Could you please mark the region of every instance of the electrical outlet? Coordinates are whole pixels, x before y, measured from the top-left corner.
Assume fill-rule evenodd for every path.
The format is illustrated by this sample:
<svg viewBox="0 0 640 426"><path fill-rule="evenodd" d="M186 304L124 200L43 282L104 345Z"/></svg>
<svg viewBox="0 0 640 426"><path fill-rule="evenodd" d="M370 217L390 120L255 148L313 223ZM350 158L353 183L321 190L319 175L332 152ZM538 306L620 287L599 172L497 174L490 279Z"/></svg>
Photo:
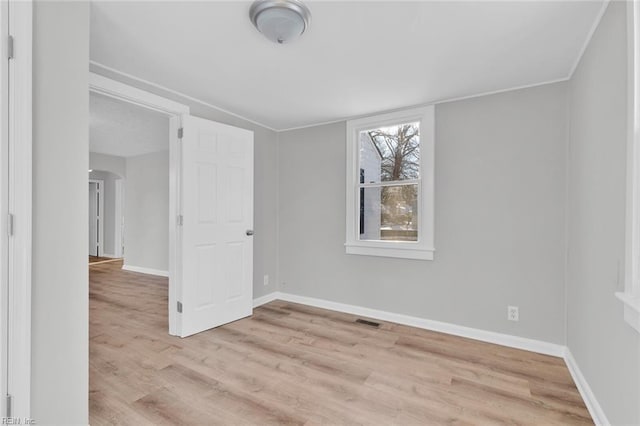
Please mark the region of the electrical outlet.
<svg viewBox="0 0 640 426"><path fill-rule="evenodd" d="M268 286L269 284L269 275L267 274L265 274L263 278L263 284L264 286Z"/></svg>
<svg viewBox="0 0 640 426"><path fill-rule="evenodd" d="M519 308L516 306L508 306L508 314L507 319L510 321L519 321Z"/></svg>

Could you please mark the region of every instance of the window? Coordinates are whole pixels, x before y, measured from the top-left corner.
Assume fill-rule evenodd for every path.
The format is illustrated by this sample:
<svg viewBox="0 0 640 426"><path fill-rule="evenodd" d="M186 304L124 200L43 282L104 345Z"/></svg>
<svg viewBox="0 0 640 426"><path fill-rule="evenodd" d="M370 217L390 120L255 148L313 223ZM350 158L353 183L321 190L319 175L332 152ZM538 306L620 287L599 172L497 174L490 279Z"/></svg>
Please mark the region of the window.
<svg viewBox="0 0 640 426"><path fill-rule="evenodd" d="M347 126L347 201L346 252L350 254L367 255L429 260L433 260L434 182L434 107L430 106L348 121Z"/></svg>
<svg viewBox="0 0 640 426"><path fill-rule="evenodd" d="M632 21L632 25L629 25L629 62L628 85L630 94L628 104L627 195L625 281L625 290L615 294L624 304L624 319L640 333L640 9L636 1L627 3L628 15Z"/></svg>

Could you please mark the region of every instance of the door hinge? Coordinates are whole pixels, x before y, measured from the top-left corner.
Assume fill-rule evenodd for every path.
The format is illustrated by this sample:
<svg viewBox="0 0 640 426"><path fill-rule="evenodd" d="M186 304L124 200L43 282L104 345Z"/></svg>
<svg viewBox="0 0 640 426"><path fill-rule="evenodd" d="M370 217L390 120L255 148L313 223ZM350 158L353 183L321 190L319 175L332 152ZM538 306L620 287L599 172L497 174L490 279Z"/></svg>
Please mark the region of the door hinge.
<svg viewBox="0 0 640 426"><path fill-rule="evenodd" d="M11 418L12 416L12 396L8 394L6 396L6 418Z"/></svg>
<svg viewBox="0 0 640 426"><path fill-rule="evenodd" d="M8 59L13 59L14 57L14 40L13 36L9 35L7 39L7 55Z"/></svg>
<svg viewBox="0 0 640 426"><path fill-rule="evenodd" d="M14 235L14 218L13 214L8 214L7 223L7 232L10 237Z"/></svg>
<svg viewBox="0 0 640 426"><path fill-rule="evenodd" d="M183 138L184 130L182 127L178 129L178 139L182 139Z"/></svg>
<svg viewBox="0 0 640 426"><path fill-rule="evenodd" d="M182 302L178 301L177 304L177 312L182 314L183 310Z"/></svg>
<svg viewBox="0 0 640 426"><path fill-rule="evenodd" d="M178 226L182 226L183 224L183 215L178 215L177 218L177 224Z"/></svg>

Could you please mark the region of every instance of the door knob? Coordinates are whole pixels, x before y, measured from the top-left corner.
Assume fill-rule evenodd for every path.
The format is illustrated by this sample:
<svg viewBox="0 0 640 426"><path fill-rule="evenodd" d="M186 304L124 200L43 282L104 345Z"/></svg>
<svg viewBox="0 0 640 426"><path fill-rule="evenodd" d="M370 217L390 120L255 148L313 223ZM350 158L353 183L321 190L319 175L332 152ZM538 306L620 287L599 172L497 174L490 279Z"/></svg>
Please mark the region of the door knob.
<svg viewBox="0 0 640 426"><path fill-rule="evenodd" d="M254 231L252 230L247 230L246 233L247 236L252 236L254 235Z"/></svg>

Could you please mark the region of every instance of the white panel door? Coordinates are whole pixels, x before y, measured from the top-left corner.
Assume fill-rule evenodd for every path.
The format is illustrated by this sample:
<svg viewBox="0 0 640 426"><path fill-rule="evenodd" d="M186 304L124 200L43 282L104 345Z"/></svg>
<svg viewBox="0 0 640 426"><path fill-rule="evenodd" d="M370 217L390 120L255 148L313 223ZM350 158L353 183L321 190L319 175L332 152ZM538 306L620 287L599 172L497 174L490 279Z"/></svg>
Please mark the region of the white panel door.
<svg viewBox="0 0 640 426"><path fill-rule="evenodd" d="M183 122L184 133L181 144L182 160L181 202L182 206L181 281L178 292L178 300L182 305L179 323L180 335L184 337L252 315L253 295L252 288L253 256L253 132L186 115Z"/></svg>

